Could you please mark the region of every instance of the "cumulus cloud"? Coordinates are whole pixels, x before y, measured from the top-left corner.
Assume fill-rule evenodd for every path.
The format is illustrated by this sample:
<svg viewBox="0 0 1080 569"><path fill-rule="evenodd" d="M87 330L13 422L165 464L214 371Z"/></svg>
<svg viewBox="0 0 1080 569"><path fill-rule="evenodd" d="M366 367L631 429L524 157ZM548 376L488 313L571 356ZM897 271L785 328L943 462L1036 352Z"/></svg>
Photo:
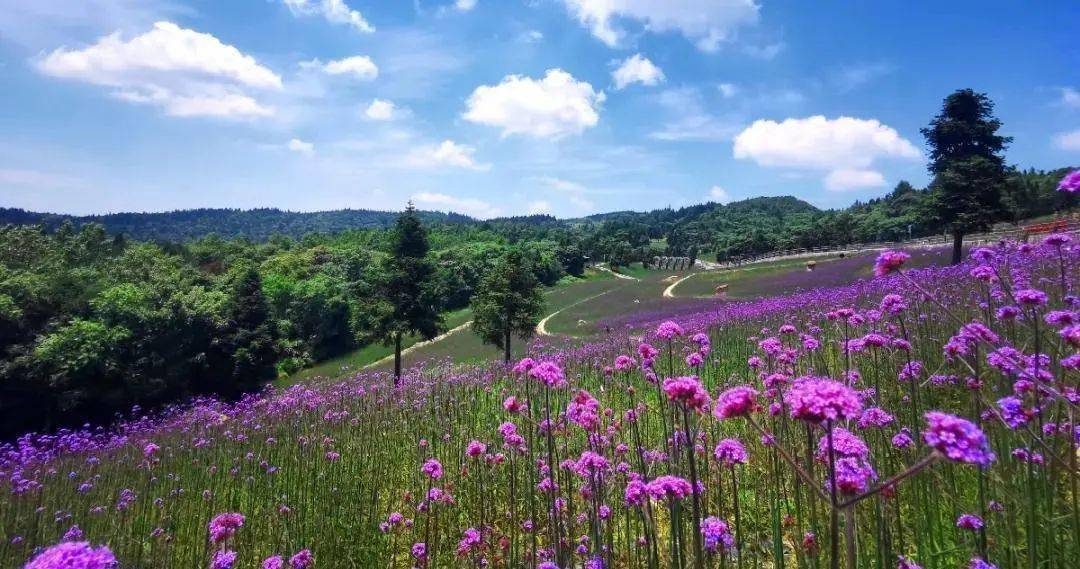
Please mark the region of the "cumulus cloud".
<svg viewBox="0 0 1080 569"><path fill-rule="evenodd" d="M441 143L436 145L425 145L412 149L406 161L408 165L419 168L454 167L478 171L489 171L492 165L488 163L478 163L475 158L476 149L472 146L456 143L451 140L445 140Z"/></svg>
<svg viewBox="0 0 1080 569"><path fill-rule="evenodd" d="M883 176L871 167L881 158L918 159L922 155L913 144L899 135L894 129L877 121L847 117L831 119L819 115L800 119L790 118L780 122L769 120L757 120L735 137L734 154L735 159L751 159L761 166L822 171L826 172L825 185L828 190L843 190L880 186L884 183Z"/></svg>
<svg viewBox="0 0 1080 569"><path fill-rule="evenodd" d="M367 107L364 114L367 119L377 121L389 121L393 120L402 114L402 110L397 107L392 101L380 99L374 99Z"/></svg>
<svg viewBox="0 0 1080 569"><path fill-rule="evenodd" d="M546 138L557 138L572 134L578 134L598 124L600 107L605 97L602 91L598 92L587 82L579 81L562 69L548 69L544 78L539 80L519 75L506 76L498 85L490 86L486 85L476 88L467 101L467 109L463 116L467 121L500 128L504 137L516 134Z"/></svg>
<svg viewBox="0 0 1080 569"><path fill-rule="evenodd" d="M313 156L315 152L314 144L299 139L293 138L288 142L287 147L289 150L306 156Z"/></svg>
<svg viewBox="0 0 1080 569"><path fill-rule="evenodd" d="M273 114L273 110L259 103L247 90L273 91L282 89L282 80L278 75L238 49L222 42L213 35L183 28L169 22L157 22L150 31L126 40L117 32L102 38L96 43L83 49L59 48L36 61L37 70L47 75L111 88L113 96L129 102L156 105L172 116L253 117Z"/></svg>
<svg viewBox="0 0 1080 569"><path fill-rule="evenodd" d="M347 25L361 32L368 33L374 32L375 28L369 24L360 12L349 7L344 0L283 0L284 3L294 15L307 17L314 16L320 16L332 23Z"/></svg>
<svg viewBox="0 0 1080 569"><path fill-rule="evenodd" d="M715 52L723 42L730 40L737 28L757 22L759 14L759 7L754 0L563 0L569 12L597 38L610 47L616 47L627 33L614 23L619 19L633 20L642 25L646 31L654 33L677 32L694 42L699 49L708 52Z"/></svg>
<svg viewBox="0 0 1080 569"><path fill-rule="evenodd" d="M1074 131L1061 133L1054 137L1055 146L1063 150L1080 151L1080 130L1076 130Z"/></svg>
<svg viewBox="0 0 1080 569"><path fill-rule="evenodd" d="M718 185L714 185L709 192L709 199L721 204L726 204L733 200L727 190Z"/></svg>
<svg viewBox="0 0 1080 569"><path fill-rule="evenodd" d="M379 69L372 59L367 56L358 55L348 57L338 60L334 60L324 63L317 59L299 64L306 69L317 69L329 75L346 76L361 80L368 81L374 80L379 75Z"/></svg>
<svg viewBox="0 0 1080 569"><path fill-rule="evenodd" d="M433 209L461 213L480 218L489 218L499 216L500 210L485 201L473 198L460 198L446 194L430 192L419 192L410 198L422 209Z"/></svg>
<svg viewBox="0 0 1080 569"><path fill-rule="evenodd" d="M665 77L663 71L648 59L639 54L635 54L621 62L618 67L612 73L612 77L615 84L615 88L620 90L633 83L640 83L647 86L654 86L664 81Z"/></svg>

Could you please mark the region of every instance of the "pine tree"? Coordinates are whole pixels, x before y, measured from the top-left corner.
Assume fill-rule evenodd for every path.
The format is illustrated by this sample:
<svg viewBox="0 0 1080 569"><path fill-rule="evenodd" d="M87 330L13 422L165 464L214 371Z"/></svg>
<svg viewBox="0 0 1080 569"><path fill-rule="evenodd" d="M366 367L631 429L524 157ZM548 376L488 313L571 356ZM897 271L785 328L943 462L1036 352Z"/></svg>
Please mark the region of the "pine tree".
<svg viewBox="0 0 1080 569"><path fill-rule="evenodd" d="M519 248L515 247L508 250L496 263L490 273L481 281L472 300L473 320L472 328L483 341L503 349L505 362L510 362L512 337L516 335L524 340L532 335L545 305L539 282L535 276L530 262Z"/></svg>
<svg viewBox="0 0 1080 569"><path fill-rule="evenodd" d="M953 264L959 263L962 257L963 236L968 233L984 229L1002 216L1001 194L1007 178L1003 152L1012 139L996 134L1003 124L993 116L994 104L985 94L976 93L969 88L953 92L945 99L941 111L922 132L930 149L929 171L934 177L931 186L934 206L943 221L948 224L953 236Z"/></svg>
<svg viewBox="0 0 1080 569"><path fill-rule="evenodd" d="M245 384L255 384L272 379L274 375L277 356L274 331L269 318L269 308L262 290L262 283L258 272L252 266L242 270L236 279L234 302L231 317L236 329L232 340L234 351L232 355L233 367L233 378L237 388L243 388Z"/></svg>
<svg viewBox="0 0 1080 569"><path fill-rule="evenodd" d="M435 267L427 257L429 246L426 232L411 201L396 220L392 236L393 243L392 254L384 259L382 281L380 288L383 298L382 307L375 319L376 336L382 338L383 342L394 346L395 383L400 381L402 366L402 340L406 335L415 334L426 340L434 338L439 332L443 325L438 298L435 292Z"/></svg>

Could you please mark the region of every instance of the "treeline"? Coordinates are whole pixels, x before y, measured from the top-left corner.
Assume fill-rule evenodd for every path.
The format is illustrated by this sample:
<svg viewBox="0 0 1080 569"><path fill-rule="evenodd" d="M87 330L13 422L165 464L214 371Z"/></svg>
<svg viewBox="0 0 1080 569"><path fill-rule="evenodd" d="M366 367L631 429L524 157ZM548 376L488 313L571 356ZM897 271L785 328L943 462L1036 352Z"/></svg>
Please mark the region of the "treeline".
<svg viewBox="0 0 1080 569"><path fill-rule="evenodd" d="M148 408L194 395L211 394L229 397L258 388L270 379L370 343L388 340L387 326L394 326L393 306L388 304L388 281L394 278L394 229L343 232L336 235L314 234L298 240L278 236L263 242L210 236L184 243L151 243L108 234L100 224L66 224L49 233L41 226L7 226L0 228L0 435L7 436L27 430L105 421L137 404ZM426 261L432 268L427 283L440 311L464 308L509 247L509 240L492 231L474 227L463 231L432 230ZM537 238L512 247L526 257L532 280L550 286L567 274L581 275L585 260L575 245Z"/></svg>

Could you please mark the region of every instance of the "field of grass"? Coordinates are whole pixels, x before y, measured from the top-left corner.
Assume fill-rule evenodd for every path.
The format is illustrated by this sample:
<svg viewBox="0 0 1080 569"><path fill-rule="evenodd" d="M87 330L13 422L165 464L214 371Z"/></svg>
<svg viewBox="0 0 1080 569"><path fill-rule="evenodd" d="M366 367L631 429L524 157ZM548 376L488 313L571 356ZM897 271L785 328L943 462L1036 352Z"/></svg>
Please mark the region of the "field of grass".
<svg viewBox="0 0 1080 569"><path fill-rule="evenodd" d="M716 287L722 284L728 284L725 298L731 300L751 299L788 294L815 287L842 285L872 277L871 266L879 251L867 251L843 256L831 255L812 258L816 265L813 271L808 271L806 267L807 259L788 259L746 266L740 268L701 272L680 284L673 293L678 297L714 297ZM917 268L948 263L952 250L945 247L925 248L914 248L907 250L912 256L909 265Z"/></svg>
<svg viewBox="0 0 1080 569"><path fill-rule="evenodd" d="M398 388L381 372L362 372L340 381L313 382L228 403L205 400L120 424L115 432L92 430L24 438L0 450L0 567L18 567L50 546L55 554L117 557L122 568L281 568L328 568L705 567L969 569L1073 567L1080 554L1080 496L1076 474L1075 393L1080 384L1080 319L1075 310L1080 248L1001 251L959 267L912 270L847 285L733 304L731 310L682 312L674 321L642 320L637 329L537 352L515 371L491 362L476 367L411 369ZM622 302L640 292L659 298L665 276L611 291ZM580 284L561 292L560 302L587 297ZM44 561L39 567L92 567Z"/></svg>

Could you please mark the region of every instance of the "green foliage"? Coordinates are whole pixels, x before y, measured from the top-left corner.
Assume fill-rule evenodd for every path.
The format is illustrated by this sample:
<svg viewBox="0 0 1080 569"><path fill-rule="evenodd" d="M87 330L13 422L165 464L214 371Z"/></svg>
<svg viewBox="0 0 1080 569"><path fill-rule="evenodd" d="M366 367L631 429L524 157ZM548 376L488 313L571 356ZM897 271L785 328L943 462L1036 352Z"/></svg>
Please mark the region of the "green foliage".
<svg viewBox="0 0 1080 569"><path fill-rule="evenodd" d="M486 342L503 349L505 362L510 362L512 337L516 335L523 340L532 336L545 305L539 281L535 275L533 264L521 248L511 247L498 261L481 282L472 300L473 321L472 330Z"/></svg>

